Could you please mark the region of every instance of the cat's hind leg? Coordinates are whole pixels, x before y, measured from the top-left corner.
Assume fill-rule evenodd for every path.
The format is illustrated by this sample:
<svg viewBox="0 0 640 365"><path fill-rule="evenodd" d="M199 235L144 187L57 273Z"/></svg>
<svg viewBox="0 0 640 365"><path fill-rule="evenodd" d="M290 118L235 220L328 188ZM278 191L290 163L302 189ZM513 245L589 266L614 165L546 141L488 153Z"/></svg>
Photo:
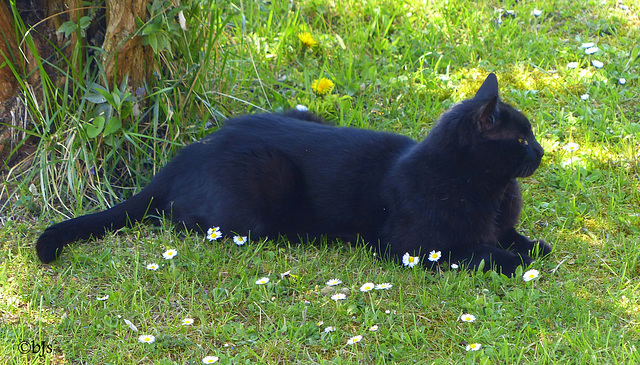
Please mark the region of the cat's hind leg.
<svg viewBox="0 0 640 365"><path fill-rule="evenodd" d="M219 227L224 236L250 234L254 237L274 237L281 233L295 232L299 221L304 214L299 208L305 200L301 173L287 155L277 150L261 147L252 147L232 151L228 151L218 156L211 169L216 172L203 176L193 181L186 181L178 195L172 199L172 220L182 224L188 229L206 232L208 228Z"/></svg>

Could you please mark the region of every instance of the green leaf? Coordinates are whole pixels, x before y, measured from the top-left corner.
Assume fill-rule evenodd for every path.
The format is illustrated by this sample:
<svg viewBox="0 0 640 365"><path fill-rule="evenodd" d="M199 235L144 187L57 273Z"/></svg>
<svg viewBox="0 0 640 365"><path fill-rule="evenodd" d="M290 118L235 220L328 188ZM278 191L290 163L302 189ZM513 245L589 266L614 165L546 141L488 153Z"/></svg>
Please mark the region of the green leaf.
<svg viewBox="0 0 640 365"><path fill-rule="evenodd" d="M110 92L108 90L101 88L95 88L96 91L102 95L109 104L114 105L114 101L112 96Z"/></svg>
<svg viewBox="0 0 640 365"><path fill-rule="evenodd" d="M91 23L91 17L87 16L82 16L79 21L79 25L81 29L85 29L89 27Z"/></svg>
<svg viewBox="0 0 640 365"><path fill-rule="evenodd" d="M155 34L150 34L147 38L150 46L151 46L154 51L155 54L159 53L158 52L158 44L157 39Z"/></svg>
<svg viewBox="0 0 640 365"><path fill-rule="evenodd" d="M152 23L148 25L142 30L142 35L151 35L162 31L162 28L160 24Z"/></svg>
<svg viewBox="0 0 640 365"><path fill-rule="evenodd" d="M93 119L93 121L84 125L85 131L86 132L88 137L93 139L97 137L102 131L104 127L105 122L105 118L102 116L98 116Z"/></svg>
<svg viewBox="0 0 640 365"><path fill-rule="evenodd" d="M75 22L71 21L66 21L58 28L58 32L66 34L65 35L65 37L68 37L69 35L77 30L77 25Z"/></svg>
<svg viewBox="0 0 640 365"><path fill-rule="evenodd" d="M112 93L113 102L113 106L115 107L118 112L121 106L121 101L120 97L119 92L118 90L114 90Z"/></svg>
<svg viewBox="0 0 640 365"><path fill-rule="evenodd" d="M120 119L116 116L114 116L108 121L104 129L103 135L106 136L110 135L118 131L122 127L122 123Z"/></svg>
<svg viewBox="0 0 640 365"><path fill-rule="evenodd" d="M107 100L105 97L99 94L91 94L83 97L86 100L92 103L97 104L101 104L106 102Z"/></svg>

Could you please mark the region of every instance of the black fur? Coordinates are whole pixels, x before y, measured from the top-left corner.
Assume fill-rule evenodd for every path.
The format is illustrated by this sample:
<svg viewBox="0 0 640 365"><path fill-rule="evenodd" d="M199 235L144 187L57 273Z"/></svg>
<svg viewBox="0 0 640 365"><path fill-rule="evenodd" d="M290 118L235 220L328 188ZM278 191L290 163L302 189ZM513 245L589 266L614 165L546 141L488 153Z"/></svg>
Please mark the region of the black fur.
<svg viewBox="0 0 640 365"><path fill-rule="evenodd" d="M148 214L165 215L189 229L204 231L213 226L219 226L224 234L250 234L255 237L284 235L310 237L326 236L353 241L360 237L396 258L406 253L423 256L432 250L442 251L444 261L476 267L485 259L485 270L493 266L506 274L513 274L517 266L531 263L530 251L548 255L551 247L542 241L531 241L515 231L522 202L516 178L530 176L539 166L543 151L533 136L529 122L521 113L499 100L497 78L491 73L473 98L462 102L444 114L421 144L401 135L325 125L314 115L297 111L285 115L267 114L245 116L227 121L220 130L186 147L138 194L109 210L68 220L47 228L36 244L38 256L45 263L55 260L64 246L76 240L101 237L107 232L141 220Z"/></svg>

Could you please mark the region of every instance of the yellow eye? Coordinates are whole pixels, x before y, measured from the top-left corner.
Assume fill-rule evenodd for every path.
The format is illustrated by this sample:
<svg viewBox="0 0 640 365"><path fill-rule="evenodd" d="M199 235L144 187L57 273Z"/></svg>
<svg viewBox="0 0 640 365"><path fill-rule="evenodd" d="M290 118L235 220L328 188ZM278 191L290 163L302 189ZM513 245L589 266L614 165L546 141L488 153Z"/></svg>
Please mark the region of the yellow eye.
<svg viewBox="0 0 640 365"><path fill-rule="evenodd" d="M520 142L520 143L525 145L526 146L528 145L528 141L525 140L521 138L517 140Z"/></svg>

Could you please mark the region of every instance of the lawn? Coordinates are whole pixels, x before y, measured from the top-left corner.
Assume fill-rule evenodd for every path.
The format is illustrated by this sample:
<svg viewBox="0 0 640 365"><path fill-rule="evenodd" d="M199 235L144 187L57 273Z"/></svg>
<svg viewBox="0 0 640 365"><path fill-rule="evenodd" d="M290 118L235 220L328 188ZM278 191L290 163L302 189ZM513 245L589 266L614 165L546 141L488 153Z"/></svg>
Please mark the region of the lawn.
<svg viewBox="0 0 640 365"><path fill-rule="evenodd" d="M179 137L145 137L141 124L124 125L100 143L128 143L135 152L123 168L105 167L99 171L118 171L124 177L87 179L69 157L91 148L61 144L58 133L34 126L42 141L31 189L21 186L0 215L0 362L10 364L198 364L217 359L219 364L636 364L640 363L640 62L640 3L612 1L523 1L311 0L297 1L257 1L187 2L188 30L176 30L189 45L208 33L193 54L210 55L180 76L198 78L189 94L161 85L152 96L166 103L152 112L180 121ZM155 227L140 225L107 235L104 239L67 248L60 260L48 266L39 263L33 247L38 235L51 223L112 204L132 193L122 181L144 187L153 171L166 162L179 146L212 131L226 117L252 112L285 110L301 104L337 125L387 131L422 139L445 109L473 95L489 72L497 73L503 99L527 115L546 154L536 174L522 181L524 205L519 231L552 244L554 255L536 261L514 278L441 266L436 272L377 259L367 246L321 241L311 245L281 238L268 240L250 239L241 246L231 239L207 240L204 236L176 231L170 224ZM68 122L67 133L89 108L69 108L50 116ZM82 161L114 161L113 154L96 154ZM318 91L317 79L330 79L334 86ZM540 272L532 281L522 280L528 268ZM166 74L159 81L173 85L172 76ZM178 253L169 259L162 256L170 249Z"/></svg>

